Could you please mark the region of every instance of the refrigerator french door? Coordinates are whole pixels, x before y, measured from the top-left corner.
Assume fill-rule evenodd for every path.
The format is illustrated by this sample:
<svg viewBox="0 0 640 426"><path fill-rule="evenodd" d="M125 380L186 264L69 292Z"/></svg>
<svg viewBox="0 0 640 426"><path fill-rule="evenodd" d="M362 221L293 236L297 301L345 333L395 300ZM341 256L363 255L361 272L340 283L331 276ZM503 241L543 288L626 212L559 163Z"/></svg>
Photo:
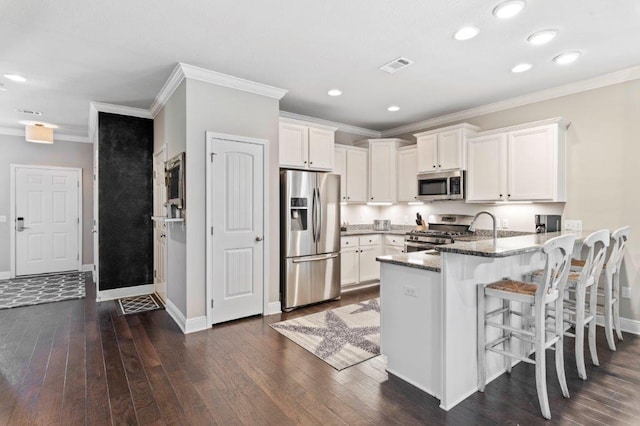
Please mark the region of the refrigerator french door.
<svg viewBox="0 0 640 426"><path fill-rule="evenodd" d="M302 306L336 298L340 295L340 176L331 174L290 170L282 170L280 176L281 216L281 280L282 308L286 311Z"/></svg>

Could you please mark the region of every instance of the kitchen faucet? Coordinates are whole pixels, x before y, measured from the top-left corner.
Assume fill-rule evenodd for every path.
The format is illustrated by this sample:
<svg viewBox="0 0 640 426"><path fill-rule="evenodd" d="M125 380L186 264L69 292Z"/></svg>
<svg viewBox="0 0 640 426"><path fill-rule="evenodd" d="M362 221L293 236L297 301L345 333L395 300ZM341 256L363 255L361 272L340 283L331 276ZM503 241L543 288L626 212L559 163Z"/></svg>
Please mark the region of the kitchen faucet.
<svg viewBox="0 0 640 426"><path fill-rule="evenodd" d="M497 224L495 216L491 213L487 211L479 211L474 217L469 227L469 231L474 232L475 230L476 225L476 221L479 216L483 214L486 214L490 216L492 220L493 224L493 236L494 244L496 243L497 237Z"/></svg>

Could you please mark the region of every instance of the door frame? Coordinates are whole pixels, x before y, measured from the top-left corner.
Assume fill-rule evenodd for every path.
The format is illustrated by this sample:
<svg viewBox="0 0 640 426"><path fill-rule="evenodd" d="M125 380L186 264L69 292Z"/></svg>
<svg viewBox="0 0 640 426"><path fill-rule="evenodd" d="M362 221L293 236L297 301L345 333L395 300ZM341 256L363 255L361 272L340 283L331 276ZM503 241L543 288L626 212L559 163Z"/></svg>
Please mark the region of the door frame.
<svg viewBox="0 0 640 426"><path fill-rule="evenodd" d="M153 153L154 167L155 165L155 159L157 155L162 155L162 160L163 164L167 162L168 157L167 153L168 151L166 142L158 150ZM165 237L164 251L163 255L163 259L165 271L164 277L165 283L165 288L169 287L168 286L167 277L167 266L168 256L167 237ZM154 272L154 292L156 292L156 277ZM154 223L154 252L155 250L155 233L156 229ZM154 255L154 271L156 270L155 259ZM166 233L168 233L168 225L165 228ZM168 299L167 295L165 293L165 298ZM155 197L155 187L153 193ZM164 214L166 216L166 206ZM166 190L166 183L165 185L165 192ZM154 201L154 206L155 204L155 198Z"/></svg>
<svg viewBox="0 0 640 426"><path fill-rule="evenodd" d="M82 245L83 239L83 217L82 213L83 205L83 191L82 168L62 167L55 166L35 165L10 164L10 256L10 278L16 278L16 216L16 171L20 168L47 170L56 170L75 171L78 176L78 253L77 271L82 271L83 253L83 249Z"/></svg>
<svg viewBox="0 0 640 426"><path fill-rule="evenodd" d="M206 226L205 231L207 236L206 241L206 311L207 327L212 326L213 310L210 303L213 298L213 267L212 256L214 245L214 240L211 231L213 225L212 221L213 201L210 195L211 189L211 180L213 176L212 158L214 140L219 140L260 145L263 147L263 233L263 303L262 316L267 315L269 302L269 252L268 248L270 243L269 228L269 210L268 206L269 196L269 187L268 183L269 173L269 157L268 152L269 140L221 133L206 131L206 183L205 187L206 197Z"/></svg>

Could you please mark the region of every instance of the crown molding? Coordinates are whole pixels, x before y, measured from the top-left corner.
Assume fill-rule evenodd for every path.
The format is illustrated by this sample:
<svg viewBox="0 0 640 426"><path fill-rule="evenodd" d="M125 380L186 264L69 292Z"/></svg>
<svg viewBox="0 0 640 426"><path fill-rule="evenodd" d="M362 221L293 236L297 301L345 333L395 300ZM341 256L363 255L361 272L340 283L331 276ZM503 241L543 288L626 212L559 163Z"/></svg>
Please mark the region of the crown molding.
<svg viewBox="0 0 640 426"><path fill-rule="evenodd" d="M383 131L381 137L390 137L421 130L453 122L472 118L517 107L539 102L586 91L604 87L633 80L640 79L640 65L630 68L567 84L535 92L510 99L464 110Z"/></svg>
<svg viewBox="0 0 640 426"><path fill-rule="evenodd" d="M88 135L87 139L89 143L93 143L98 122L98 113L100 112L116 114L135 117L152 119L154 118L149 110L140 108L131 107L112 104L93 101L89 105L89 114Z"/></svg>
<svg viewBox="0 0 640 426"><path fill-rule="evenodd" d="M57 141L73 142L82 143L91 143L88 137L75 135L59 134L54 131L54 142ZM0 127L0 134L3 135L25 137L25 132L23 128Z"/></svg>
<svg viewBox="0 0 640 426"><path fill-rule="evenodd" d="M495 134L515 131L524 129L528 129L541 126L545 126L554 124L558 124L560 128L566 129L572 124L569 120L562 117L555 117L551 118L537 121L524 123L519 124L510 126L492 129L476 133L473 137L480 137L487 136Z"/></svg>
<svg viewBox="0 0 640 426"><path fill-rule="evenodd" d="M287 90L225 74L183 63L178 63L154 100L150 109L153 118L155 117L167 102L180 83L185 79L191 79L255 94L279 100L288 92Z"/></svg>
<svg viewBox="0 0 640 426"><path fill-rule="evenodd" d="M280 116L281 118L305 122L314 125L318 125L344 132L363 136L371 138L378 138L381 136L381 132L364 128L333 121L321 119L313 117L280 110Z"/></svg>

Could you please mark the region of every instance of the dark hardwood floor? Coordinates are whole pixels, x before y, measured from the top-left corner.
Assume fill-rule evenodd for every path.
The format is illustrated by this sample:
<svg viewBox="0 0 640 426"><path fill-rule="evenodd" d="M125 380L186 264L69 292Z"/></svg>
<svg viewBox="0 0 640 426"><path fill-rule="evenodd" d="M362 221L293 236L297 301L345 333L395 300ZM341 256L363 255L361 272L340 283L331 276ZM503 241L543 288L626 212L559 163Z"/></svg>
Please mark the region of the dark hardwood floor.
<svg viewBox="0 0 640 426"><path fill-rule="evenodd" d="M87 298L83 299L0 311L0 422L7 424L92 424L195 424L279 424L441 424L464 425L487 424L640 424L640 337L627 334L615 353L608 351L601 328L598 336L601 367L587 366L588 382L578 379L570 339L565 342L566 364L571 399L562 398L549 351L548 377L552 419L549 423L540 416L536 394L533 365L517 365L510 376L504 375L487 386L484 394L476 393L449 412L439 410L437 400L385 372L385 361L378 357L339 372L270 328L269 324L280 320L376 297L377 290L367 290L343 296L342 300L281 315L251 318L217 326L210 330L184 336L164 310L124 317L117 316L114 302L96 303L93 283L87 283Z"/></svg>

